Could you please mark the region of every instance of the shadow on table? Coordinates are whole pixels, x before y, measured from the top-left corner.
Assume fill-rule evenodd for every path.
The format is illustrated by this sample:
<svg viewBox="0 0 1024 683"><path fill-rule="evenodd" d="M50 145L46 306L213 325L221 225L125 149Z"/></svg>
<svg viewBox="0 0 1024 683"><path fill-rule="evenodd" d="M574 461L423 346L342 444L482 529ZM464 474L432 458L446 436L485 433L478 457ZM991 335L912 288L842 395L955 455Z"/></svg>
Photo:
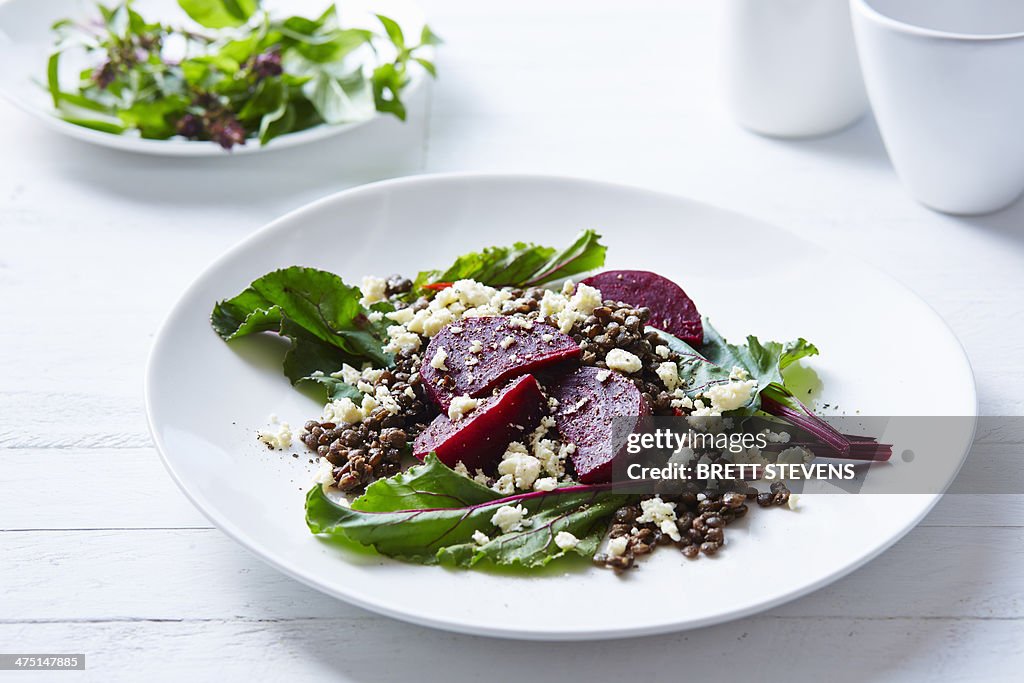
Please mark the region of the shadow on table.
<svg viewBox="0 0 1024 683"><path fill-rule="evenodd" d="M1018 247L1024 246L1024 194L1015 203L1000 211L990 214L979 216L969 216L949 217L950 219L974 228L980 229Z"/></svg>
<svg viewBox="0 0 1024 683"><path fill-rule="evenodd" d="M831 157L853 164L886 167L891 167L876 121L870 112L862 118L839 132L819 137L788 139L768 137L764 139L799 152L816 155Z"/></svg>
<svg viewBox="0 0 1024 683"><path fill-rule="evenodd" d="M126 201L172 209L177 206L228 206L232 204L278 207L283 198L294 204L296 199L305 201L345 187L376 180L419 172L423 167L427 125L428 86L415 93L409 102L410 118L405 124L389 116L379 117L352 132L293 148L273 149L254 155L231 155L194 159L143 155L104 148L57 135L51 136L41 154L53 156L51 164L55 172L96 192L113 195Z"/></svg>

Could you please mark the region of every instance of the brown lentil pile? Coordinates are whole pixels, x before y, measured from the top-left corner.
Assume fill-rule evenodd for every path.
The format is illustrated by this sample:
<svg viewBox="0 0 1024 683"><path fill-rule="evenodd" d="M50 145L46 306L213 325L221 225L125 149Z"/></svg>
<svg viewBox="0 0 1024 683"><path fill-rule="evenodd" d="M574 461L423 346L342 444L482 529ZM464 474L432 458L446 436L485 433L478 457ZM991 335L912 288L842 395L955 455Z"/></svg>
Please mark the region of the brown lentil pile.
<svg viewBox="0 0 1024 683"><path fill-rule="evenodd" d="M631 378L643 395L655 415L674 415L674 410L671 405L673 397L656 374L656 368L665 361L679 362L679 355L670 351L664 356L658 355L657 348L663 346L668 348L664 340L656 333L645 328L652 314L647 307L638 308L619 302L607 300L580 324L576 325L569 333L580 345L582 350L581 363L606 369L605 358L609 351L616 348L625 350L637 356L643 364L643 369Z"/></svg>
<svg viewBox="0 0 1024 683"><path fill-rule="evenodd" d="M305 445L335 466L334 477L340 490L349 491L359 489L378 478L392 476L400 470L402 457L408 450L408 443L419 430L436 415L436 411L426 396L418 376L413 368L419 363L413 357L400 357L396 358L396 368L383 372L376 384L386 386L401 409L397 414L391 414L386 408L378 407L361 423L341 426L328 422L308 421L301 439ZM412 388L415 398L406 393L406 388Z"/></svg>
<svg viewBox="0 0 1024 683"><path fill-rule="evenodd" d="M610 538L627 537L625 553L617 556L601 554L594 557L595 564L620 572L635 567L636 558L651 553L658 545L675 545L686 558L694 559L702 555L714 555L724 545L724 527L747 515L748 509L747 500L756 500L761 507L783 506L788 502L790 493L783 482L773 482L769 492L758 494L752 490L745 493L734 491L719 493L687 494L662 498L668 502L676 502L677 525L681 539L676 542L655 524L636 522L641 513L641 507L639 503L624 506L615 512L609 533Z"/></svg>

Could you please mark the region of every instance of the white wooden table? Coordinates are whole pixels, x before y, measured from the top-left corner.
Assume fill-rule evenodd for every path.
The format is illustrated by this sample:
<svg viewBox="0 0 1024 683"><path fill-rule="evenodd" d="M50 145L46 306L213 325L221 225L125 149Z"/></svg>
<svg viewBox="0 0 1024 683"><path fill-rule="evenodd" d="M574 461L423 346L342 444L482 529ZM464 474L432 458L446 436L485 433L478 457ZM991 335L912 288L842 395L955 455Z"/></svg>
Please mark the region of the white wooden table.
<svg viewBox="0 0 1024 683"><path fill-rule="evenodd" d="M570 680L760 678L851 680L1012 680L1024 665L1024 537L1022 496L946 498L921 525L885 555L849 577L798 601L752 618L678 635L589 644L531 644L458 636L399 623L334 601L273 571L215 529L181 495L164 472L145 428L142 400L142 371L155 330L180 292L209 261L260 225L315 198L374 179L419 172L481 170L565 173L658 188L749 213L821 243L855 253L906 282L942 313L963 342L975 368L983 414L1024 414L1024 315L1024 202L994 217L960 219L937 215L915 204L898 185L870 118L833 138L787 143L756 137L732 125L718 98L712 1L640 2L521 0L510 3L433 0L425 3L435 29L449 41L440 56L441 81L416 103L410 124L377 123L359 137L310 149L200 163L139 157L104 151L58 137L8 105L0 105L0 567L0 652L85 652L90 680L305 680ZM53 679L75 680L83 674L61 673Z"/></svg>

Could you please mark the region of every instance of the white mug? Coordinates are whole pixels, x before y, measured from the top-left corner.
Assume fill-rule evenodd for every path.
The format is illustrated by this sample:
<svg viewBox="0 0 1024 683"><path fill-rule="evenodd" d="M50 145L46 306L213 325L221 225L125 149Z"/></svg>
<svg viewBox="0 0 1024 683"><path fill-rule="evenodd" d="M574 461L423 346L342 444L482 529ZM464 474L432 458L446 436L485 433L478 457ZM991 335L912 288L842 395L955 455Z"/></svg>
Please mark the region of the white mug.
<svg viewBox="0 0 1024 683"><path fill-rule="evenodd" d="M758 133L781 137L803 137L827 134L848 126L864 114L867 104L851 28L848 0L721 0L724 79L729 106L740 124Z"/></svg>
<svg viewBox="0 0 1024 683"><path fill-rule="evenodd" d="M1008 206L1024 192L1024 0L851 0L858 50L871 104L893 166L910 193L922 203L941 212L969 215L988 213Z"/></svg>

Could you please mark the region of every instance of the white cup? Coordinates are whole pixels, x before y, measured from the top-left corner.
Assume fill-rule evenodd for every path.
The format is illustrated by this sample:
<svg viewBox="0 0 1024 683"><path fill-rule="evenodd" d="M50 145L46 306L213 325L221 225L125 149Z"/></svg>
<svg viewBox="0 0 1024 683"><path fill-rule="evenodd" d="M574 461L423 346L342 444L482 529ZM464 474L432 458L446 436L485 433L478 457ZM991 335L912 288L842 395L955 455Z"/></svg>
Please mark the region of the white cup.
<svg viewBox="0 0 1024 683"><path fill-rule="evenodd" d="M969 215L988 213L1006 207L1024 192L1024 0L851 0L858 51L871 103L893 166L910 193L922 203L941 212Z"/></svg>
<svg viewBox="0 0 1024 683"><path fill-rule="evenodd" d="M860 118L866 110L867 102L852 33L848 0L721 0L723 52L722 56L727 100L735 117L741 125L761 134L782 137L802 137L822 135L844 128Z"/></svg>

